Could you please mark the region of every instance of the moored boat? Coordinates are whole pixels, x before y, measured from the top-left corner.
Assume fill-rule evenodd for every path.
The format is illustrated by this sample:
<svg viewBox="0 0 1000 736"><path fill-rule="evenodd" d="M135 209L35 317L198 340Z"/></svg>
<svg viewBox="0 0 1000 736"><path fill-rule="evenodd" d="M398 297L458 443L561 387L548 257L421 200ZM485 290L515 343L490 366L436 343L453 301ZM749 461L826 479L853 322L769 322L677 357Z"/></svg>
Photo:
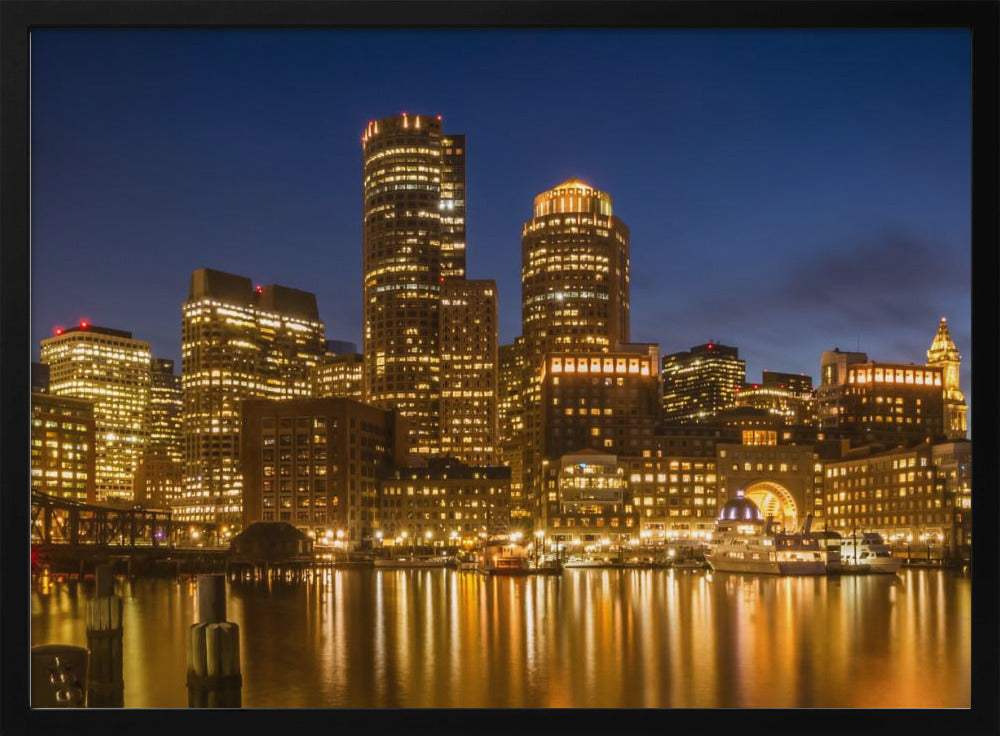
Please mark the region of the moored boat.
<svg viewBox="0 0 1000 736"><path fill-rule="evenodd" d="M866 572L877 574L896 574L902 563L902 559L893 557L889 546L878 533L870 532L862 532L859 536L856 532L841 539L841 566L844 571L852 571L854 567L864 568Z"/></svg>
<svg viewBox="0 0 1000 736"><path fill-rule="evenodd" d="M525 575L531 572L528 556L523 547L510 543L491 543L484 546L480 556L478 569L482 574L497 575Z"/></svg>
<svg viewBox="0 0 1000 736"><path fill-rule="evenodd" d="M826 573L826 564L816 537L808 533L782 533L773 531L771 519L764 521L758 507L751 500L740 495L724 504L710 540L706 561L714 571L785 575L820 575Z"/></svg>
<svg viewBox="0 0 1000 736"><path fill-rule="evenodd" d="M447 567L452 561L446 557L414 557L385 558L377 559L373 563L376 568L385 569L422 568L440 568Z"/></svg>

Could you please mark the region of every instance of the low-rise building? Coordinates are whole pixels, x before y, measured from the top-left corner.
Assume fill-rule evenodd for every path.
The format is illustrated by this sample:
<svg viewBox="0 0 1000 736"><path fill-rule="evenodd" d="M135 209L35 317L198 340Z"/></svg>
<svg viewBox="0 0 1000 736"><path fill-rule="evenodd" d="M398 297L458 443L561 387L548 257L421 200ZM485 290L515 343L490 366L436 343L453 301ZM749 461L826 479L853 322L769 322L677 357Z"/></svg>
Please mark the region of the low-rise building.
<svg viewBox="0 0 1000 736"><path fill-rule="evenodd" d="M827 527L842 533L878 532L897 547L919 556L934 554L935 550L946 555L969 555L971 539L971 441L958 441L934 444L927 442L880 452L862 448L851 451L844 459L827 463L824 472L824 503Z"/></svg>
<svg viewBox="0 0 1000 736"><path fill-rule="evenodd" d="M500 466L474 467L455 460L431 458L424 467L396 467L387 470L380 482L376 528L376 538L380 537L383 545L449 547L477 542L483 537L507 531L510 517L510 468Z"/></svg>
<svg viewBox="0 0 1000 736"><path fill-rule="evenodd" d="M346 398L280 400L246 399L242 402L240 465L244 480L244 525L259 521L287 521L320 540L340 541L347 547L370 546L375 529L378 484L388 467L405 465L407 450L405 422L397 412L383 410Z"/></svg>

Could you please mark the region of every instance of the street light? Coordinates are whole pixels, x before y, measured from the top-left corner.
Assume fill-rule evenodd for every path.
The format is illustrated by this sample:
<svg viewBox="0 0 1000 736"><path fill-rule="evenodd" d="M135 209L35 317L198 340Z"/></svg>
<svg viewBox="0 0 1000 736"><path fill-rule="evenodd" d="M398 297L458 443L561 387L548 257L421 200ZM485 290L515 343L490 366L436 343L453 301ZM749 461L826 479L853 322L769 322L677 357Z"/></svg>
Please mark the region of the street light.
<svg viewBox="0 0 1000 736"><path fill-rule="evenodd" d="M539 554L538 549L541 542L545 535L544 530L540 529L534 532L535 541L534 544L534 550L536 562L536 568L538 564L538 556Z"/></svg>

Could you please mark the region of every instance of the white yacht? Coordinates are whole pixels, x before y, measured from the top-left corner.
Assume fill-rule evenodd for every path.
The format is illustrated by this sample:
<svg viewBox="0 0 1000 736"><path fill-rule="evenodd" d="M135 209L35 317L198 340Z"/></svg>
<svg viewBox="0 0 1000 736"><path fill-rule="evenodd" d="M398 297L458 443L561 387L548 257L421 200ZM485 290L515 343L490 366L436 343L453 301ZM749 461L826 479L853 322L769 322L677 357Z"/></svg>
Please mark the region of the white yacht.
<svg viewBox="0 0 1000 736"><path fill-rule="evenodd" d="M825 556L816 537L809 534L789 534L772 531L771 519L765 522L758 507L750 500L741 495L725 503L723 507L710 540L706 560L714 571L788 575L820 575L826 572Z"/></svg>
<svg viewBox="0 0 1000 736"><path fill-rule="evenodd" d="M894 574L899 570L903 559L892 556L890 547L884 541L880 534L872 532L863 532L859 534L855 532L850 535L843 536L841 540L841 564L843 571L850 571L854 568L867 568L863 571L879 574Z"/></svg>

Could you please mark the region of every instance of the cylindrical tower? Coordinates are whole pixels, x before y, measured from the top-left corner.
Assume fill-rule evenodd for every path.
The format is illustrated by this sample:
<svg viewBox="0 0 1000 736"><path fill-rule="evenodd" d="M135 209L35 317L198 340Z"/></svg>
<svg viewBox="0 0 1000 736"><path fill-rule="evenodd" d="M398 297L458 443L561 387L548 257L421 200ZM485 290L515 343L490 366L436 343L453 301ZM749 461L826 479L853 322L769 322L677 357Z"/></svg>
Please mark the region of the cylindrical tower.
<svg viewBox="0 0 1000 736"><path fill-rule="evenodd" d="M532 366L536 365L545 352L604 352L629 341L629 231L625 224L612 214L611 196L577 180L569 180L534 198L534 217L524 225L522 235L522 333Z"/></svg>
<svg viewBox="0 0 1000 736"><path fill-rule="evenodd" d="M441 198L442 154L440 117L401 114L368 123L363 136L363 230L364 400L382 408L395 408L409 420L411 447L416 453L435 454L439 446L440 359L438 328L441 280Z"/></svg>

